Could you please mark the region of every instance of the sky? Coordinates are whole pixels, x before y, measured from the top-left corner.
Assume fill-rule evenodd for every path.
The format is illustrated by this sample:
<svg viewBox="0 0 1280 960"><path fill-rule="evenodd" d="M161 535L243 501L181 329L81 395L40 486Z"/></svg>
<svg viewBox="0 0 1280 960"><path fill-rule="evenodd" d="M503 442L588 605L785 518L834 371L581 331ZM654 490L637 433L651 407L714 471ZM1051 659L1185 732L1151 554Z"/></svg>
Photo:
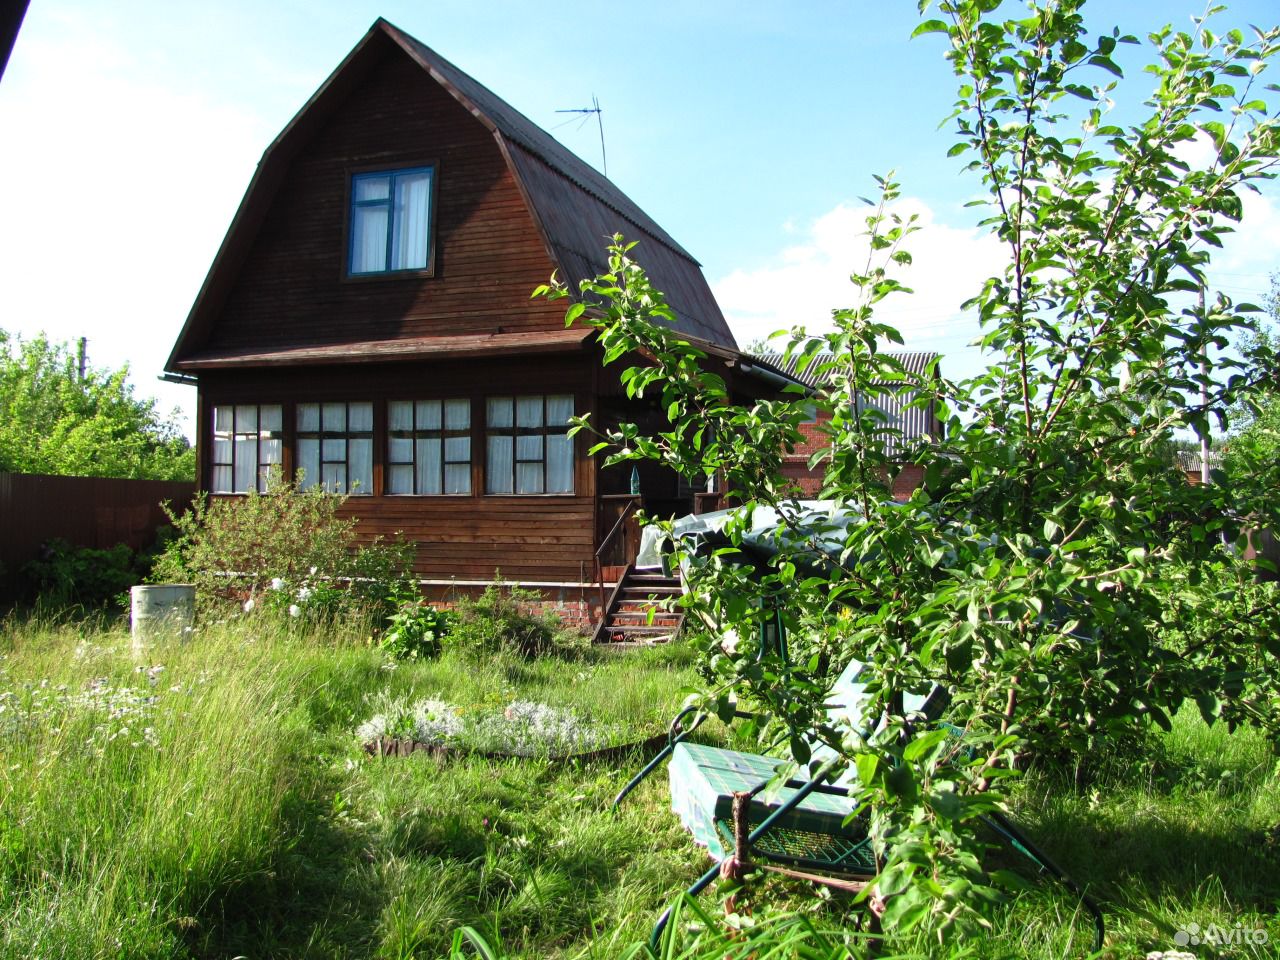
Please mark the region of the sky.
<svg viewBox="0 0 1280 960"><path fill-rule="evenodd" d="M698 259L741 345L794 323L822 329L832 310L854 300L847 274L865 258L862 197L874 194L873 176L893 171L903 187L899 210L919 214L924 228L910 240L915 263L902 278L916 294L890 302L878 317L901 328L908 349L939 351L948 377L974 372L976 324L958 308L1001 263L998 244L976 227L979 183L945 154L955 138L938 125L951 110L956 87L940 35L908 39L918 20L913 0L662 0L612 5L571 0L218 0L32 0L0 88L0 182L7 184L0 235L0 329L68 341L87 336L90 364L113 368L128 363L138 390L175 409L190 436L195 390L157 379L262 152L379 16L387 18L478 79L595 166L603 165L596 121L556 111L601 103L608 175ZM1238 299L1259 299L1280 266L1280 190L1248 196L1242 230L1215 260L1214 286ZM1201 7L1183 0L1094 0L1084 10L1093 33L1117 25L1140 36L1166 21L1183 27ZM1239 0L1219 19L1223 26L1280 21L1274 0ZM1120 48L1132 84L1145 60L1141 48Z"/></svg>

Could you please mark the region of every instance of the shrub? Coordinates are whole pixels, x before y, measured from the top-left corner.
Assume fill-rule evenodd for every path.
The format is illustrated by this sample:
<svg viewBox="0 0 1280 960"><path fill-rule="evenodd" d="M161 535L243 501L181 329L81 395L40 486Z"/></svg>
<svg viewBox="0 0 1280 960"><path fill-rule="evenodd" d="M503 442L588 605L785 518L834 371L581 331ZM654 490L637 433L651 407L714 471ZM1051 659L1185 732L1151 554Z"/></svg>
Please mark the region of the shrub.
<svg viewBox="0 0 1280 960"><path fill-rule="evenodd" d="M438 656L442 649L442 642L451 629L453 618L448 612L425 606L416 600L401 603L395 613L391 615L379 643L381 649L398 660L417 660Z"/></svg>
<svg viewBox="0 0 1280 960"><path fill-rule="evenodd" d="M541 599L538 593L496 581L487 587L482 595L476 599L465 598L458 605L456 620L447 637L448 644L470 658L485 659L496 655L511 654L528 658L551 652L555 649L560 623L554 613L532 614L528 605Z"/></svg>
<svg viewBox="0 0 1280 960"><path fill-rule="evenodd" d="M165 506L176 533L158 558L150 578L151 582L187 582L196 585L198 606L205 613L235 605L251 610L260 606L317 621L354 613L373 615L380 627L414 587L411 575L413 544L376 542L358 547L355 541L356 520L337 515L345 498L314 487L304 490L276 474L265 492L250 491L245 497L210 499L205 495L198 496L189 512L179 515Z"/></svg>
<svg viewBox="0 0 1280 960"><path fill-rule="evenodd" d="M81 605L87 607L102 607L112 603L118 604L122 594L142 579L143 573L139 559L127 545L120 544L104 549L74 546L61 539L52 539L43 546L39 556L25 565L22 572L31 593L40 600L58 606Z"/></svg>

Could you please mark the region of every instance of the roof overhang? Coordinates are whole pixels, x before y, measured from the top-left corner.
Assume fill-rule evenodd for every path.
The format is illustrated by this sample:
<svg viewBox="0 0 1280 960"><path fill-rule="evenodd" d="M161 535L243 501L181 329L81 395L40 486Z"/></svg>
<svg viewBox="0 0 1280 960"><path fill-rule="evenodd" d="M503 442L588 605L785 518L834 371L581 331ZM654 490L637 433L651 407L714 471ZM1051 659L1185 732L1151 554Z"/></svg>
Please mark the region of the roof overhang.
<svg viewBox="0 0 1280 960"><path fill-rule="evenodd" d="M530 354L570 353L582 350L595 331L585 328L518 333L466 335L339 343L301 347L283 347L271 349L206 351L179 362L178 369L184 371L319 365L346 365L447 359L490 358L505 356L521 357Z"/></svg>

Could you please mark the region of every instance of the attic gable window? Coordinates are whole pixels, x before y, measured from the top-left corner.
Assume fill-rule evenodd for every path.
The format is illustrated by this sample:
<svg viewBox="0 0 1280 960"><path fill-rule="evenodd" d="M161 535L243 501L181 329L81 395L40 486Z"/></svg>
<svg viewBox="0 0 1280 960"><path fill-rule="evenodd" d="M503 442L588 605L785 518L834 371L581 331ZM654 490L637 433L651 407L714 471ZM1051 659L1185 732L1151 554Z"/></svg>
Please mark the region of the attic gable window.
<svg viewBox="0 0 1280 960"><path fill-rule="evenodd" d="M433 268L433 201L434 167L426 166L407 169L354 174L351 179L350 238L348 273L354 277L413 271L428 272Z"/></svg>

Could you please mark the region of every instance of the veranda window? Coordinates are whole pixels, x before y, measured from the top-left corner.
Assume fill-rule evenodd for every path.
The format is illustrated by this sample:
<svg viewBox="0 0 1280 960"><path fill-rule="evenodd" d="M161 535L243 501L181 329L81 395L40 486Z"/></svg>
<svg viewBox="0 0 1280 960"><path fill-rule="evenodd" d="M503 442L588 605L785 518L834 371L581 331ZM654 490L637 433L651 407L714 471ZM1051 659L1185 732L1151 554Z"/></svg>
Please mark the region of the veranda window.
<svg viewBox="0 0 1280 960"><path fill-rule="evenodd" d="M491 397L487 400L486 494L572 494L574 486L573 440L568 434L570 419L573 415L573 398L570 394L545 396Z"/></svg>
<svg viewBox="0 0 1280 960"><path fill-rule="evenodd" d="M420 401L393 401L388 404L388 470L387 493L402 495L469 495L471 491L471 472L470 401L465 399Z"/></svg>
<svg viewBox="0 0 1280 960"><path fill-rule="evenodd" d="M215 406L213 412L213 432L211 493L246 493L253 489L265 491L271 466L281 464L282 442L282 407L278 405L239 404Z"/></svg>
<svg viewBox="0 0 1280 960"><path fill-rule="evenodd" d="M356 495L372 494L373 416L371 402L330 402L326 403L306 403L297 405L297 467L304 473L299 487L304 489L320 484L327 492Z"/></svg>

